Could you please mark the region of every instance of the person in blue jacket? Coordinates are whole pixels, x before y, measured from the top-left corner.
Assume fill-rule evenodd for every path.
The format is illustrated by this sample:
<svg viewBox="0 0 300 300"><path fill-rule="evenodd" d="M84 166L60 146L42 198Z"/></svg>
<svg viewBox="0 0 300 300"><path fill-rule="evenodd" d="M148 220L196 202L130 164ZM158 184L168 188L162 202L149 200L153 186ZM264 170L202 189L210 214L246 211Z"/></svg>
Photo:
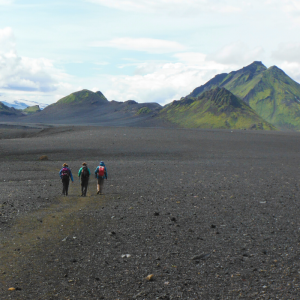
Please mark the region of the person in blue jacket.
<svg viewBox="0 0 300 300"><path fill-rule="evenodd" d="M67 164L65 163L64 163L62 168L59 173L61 180L62 178L63 189L62 194L66 196L68 196L68 190L70 178L71 178L73 184L74 180L73 179L72 173Z"/></svg>
<svg viewBox="0 0 300 300"><path fill-rule="evenodd" d="M95 178L97 178L97 194L102 194L103 187L104 181L105 178L107 181L107 170L105 165L103 161L102 160L97 168L96 167L95 174Z"/></svg>

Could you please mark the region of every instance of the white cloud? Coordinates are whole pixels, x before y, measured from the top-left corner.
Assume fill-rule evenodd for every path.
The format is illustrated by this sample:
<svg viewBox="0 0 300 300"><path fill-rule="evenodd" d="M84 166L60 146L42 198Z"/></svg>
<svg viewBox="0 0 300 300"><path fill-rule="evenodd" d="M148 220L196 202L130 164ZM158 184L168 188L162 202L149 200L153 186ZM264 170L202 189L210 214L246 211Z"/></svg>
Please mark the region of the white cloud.
<svg viewBox="0 0 300 300"><path fill-rule="evenodd" d="M217 74L234 70L231 66L218 63L212 61L208 61L206 55L199 53L183 53L174 55L180 61L176 63L155 63L152 65L149 63L137 65L135 75L131 76L108 76L106 86L97 88L103 92L108 99L112 100L125 101L131 99L140 102L157 102L161 104L165 104L178 99L188 94L195 88L203 84Z"/></svg>
<svg viewBox="0 0 300 300"><path fill-rule="evenodd" d="M262 59L264 55L264 51L262 47L256 47L252 49L250 48L245 44L241 42L238 42L227 45L220 50L214 54L208 56L208 59L214 61L219 62L217 63L228 64L243 65L251 63L256 60L262 60Z"/></svg>
<svg viewBox="0 0 300 300"><path fill-rule="evenodd" d="M300 55L299 57L300 49L300 44L299 42L297 43L289 43L285 44L281 43L278 47L279 48L272 53L272 58L279 61L293 62L297 62L300 63Z"/></svg>
<svg viewBox="0 0 300 300"><path fill-rule="evenodd" d="M90 46L97 47L108 47L126 50L142 51L152 53L166 53L182 51L186 49L186 47L176 42L172 41L156 39L146 38L130 38L124 37L126 38L118 38L107 41L95 42Z"/></svg>
<svg viewBox="0 0 300 300"><path fill-rule="evenodd" d="M273 60L278 62L278 66L286 72L292 78L297 81L300 82L300 59L299 55L300 51L300 43L282 43L277 47L279 48L272 53L272 58Z"/></svg>
<svg viewBox="0 0 300 300"><path fill-rule="evenodd" d="M0 29L0 53L5 53L10 51L13 49L15 49L15 38L12 29L9 27L7 27L3 29Z"/></svg>
<svg viewBox="0 0 300 300"><path fill-rule="evenodd" d="M280 68L294 80L300 83L300 62L289 62L285 61L278 64L279 69Z"/></svg>
<svg viewBox="0 0 300 300"><path fill-rule="evenodd" d="M15 41L12 29L10 28L5 28L0 30L0 89L22 91L35 91L48 92L57 90L60 86L62 81L68 76L60 70L55 68L50 60L43 58L34 58L22 57L17 54L15 47Z"/></svg>

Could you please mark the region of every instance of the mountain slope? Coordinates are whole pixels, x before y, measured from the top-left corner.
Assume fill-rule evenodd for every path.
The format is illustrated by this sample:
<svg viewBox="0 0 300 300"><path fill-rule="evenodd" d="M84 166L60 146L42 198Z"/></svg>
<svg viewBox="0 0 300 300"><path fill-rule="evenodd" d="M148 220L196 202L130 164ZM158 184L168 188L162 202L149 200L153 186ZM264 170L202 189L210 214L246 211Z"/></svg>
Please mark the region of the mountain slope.
<svg viewBox="0 0 300 300"><path fill-rule="evenodd" d="M174 101L170 104L164 107L159 114L159 117L167 120L185 128L209 128L232 129L257 129L274 130L275 128L257 115L253 109L252 109L240 99L224 88L217 88L206 91L201 94L197 97L192 97L188 96L180 101Z"/></svg>
<svg viewBox="0 0 300 300"><path fill-rule="evenodd" d="M161 105L154 103L137 103L136 101L130 100L124 102L112 101L108 101L101 92L94 92L87 90L83 90L78 92L73 93L68 96L61 99L55 103L47 107L42 111L23 117L22 122L33 123L62 124L73 124L77 125L92 124L106 126L138 126L142 127L147 126L167 126L165 121L155 119L154 115L161 109Z"/></svg>
<svg viewBox="0 0 300 300"><path fill-rule="evenodd" d="M271 67L267 69L261 62L255 62L250 65L239 70L226 74L221 74L216 76L205 84L197 88L188 96L195 97L208 90L218 87L224 87L248 104L252 108L263 118L268 122L281 129L285 129L300 130L300 85L288 76L276 66Z"/></svg>
<svg viewBox="0 0 300 300"><path fill-rule="evenodd" d="M80 105L84 103L85 105L88 104L97 105L106 104L109 102L108 101L103 94L99 91L95 93L91 91L85 89L77 92L75 92L61 99L55 103L50 105L45 109L47 109L60 106L60 107L66 105Z"/></svg>
<svg viewBox="0 0 300 300"><path fill-rule="evenodd" d="M32 106L29 106L21 111L25 114L31 114L41 111L40 107L38 106L40 105L36 105Z"/></svg>
<svg viewBox="0 0 300 300"><path fill-rule="evenodd" d="M4 104L1 101L0 104L0 115L4 117L6 116L9 117L16 117L23 116L23 114L19 111L12 107L9 107Z"/></svg>

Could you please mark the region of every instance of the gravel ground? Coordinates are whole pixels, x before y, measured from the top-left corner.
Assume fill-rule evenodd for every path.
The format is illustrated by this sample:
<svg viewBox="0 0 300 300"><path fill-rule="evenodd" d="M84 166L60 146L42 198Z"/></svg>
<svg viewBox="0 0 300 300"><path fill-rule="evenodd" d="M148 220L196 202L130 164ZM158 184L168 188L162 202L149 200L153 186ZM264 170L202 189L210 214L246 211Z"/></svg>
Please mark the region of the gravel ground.
<svg viewBox="0 0 300 300"><path fill-rule="evenodd" d="M31 137L2 139L0 145L1 172L0 177L0 232L1 236L0 255L0 299L214 299L299 299L299 245L300 241L299 198L299 134L275 132L224 131L136 128L74 127L56 127L29 133ZM104 195L96 195L96 180L91 176L87 197L80 197L80 185L76 175L81 164L85 160L93 173L100 160L105 161L108 171L108 178L104 186ZM58 174L63 162L67 162L72 169L75 181L70 187L69 197L61 197L61 184ZM39 161L41 155L48 155L49 161ZM24 136L23 128L19 135Z"/></svg>

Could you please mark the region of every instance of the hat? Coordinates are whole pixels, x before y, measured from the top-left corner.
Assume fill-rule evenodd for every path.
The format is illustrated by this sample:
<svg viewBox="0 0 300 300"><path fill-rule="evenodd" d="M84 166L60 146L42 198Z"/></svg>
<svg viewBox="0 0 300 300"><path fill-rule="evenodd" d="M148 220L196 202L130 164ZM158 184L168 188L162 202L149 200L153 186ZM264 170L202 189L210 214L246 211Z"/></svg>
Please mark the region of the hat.
<svg viewBox="0 0 300 300"><path fill-rule="evenodd" d="M87 163L85 162L83 162L82 165L87 165Z"/></svg>
<svg viewBox="0 0 300 300"><path fill-rule="evenodd" d="M67 163L63 163L62 167L63 166L64 167L68 167Z"/></svg>

